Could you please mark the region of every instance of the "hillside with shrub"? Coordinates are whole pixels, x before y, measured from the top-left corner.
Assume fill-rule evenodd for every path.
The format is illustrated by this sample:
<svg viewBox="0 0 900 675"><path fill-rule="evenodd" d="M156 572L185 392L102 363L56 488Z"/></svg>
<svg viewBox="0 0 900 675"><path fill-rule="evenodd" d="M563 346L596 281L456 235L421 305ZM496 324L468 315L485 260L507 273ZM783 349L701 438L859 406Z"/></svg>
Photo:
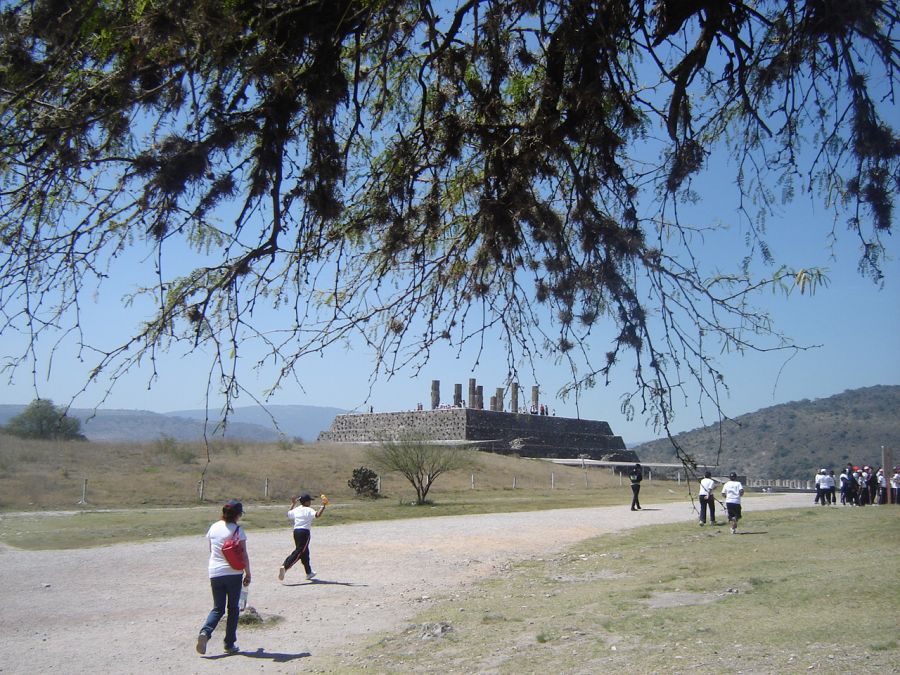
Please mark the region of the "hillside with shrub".
<svg viewBox="0 0 900 675"><path fill-rule="evenodd" d="M288 504L290 496L306 492L315 495L325 493L338 500L356 499L358 492L350 483L369 462L366 446L359 444L302 444L284 440L277 443L256 443L217 440L210 443L180 442L170 437L147 443L112 443L23 439L0 432L0 511L72 508L81 500L86 480L87 508L111 508L157 506L187 506L199 504L202 479L203 503L219 503L232 496L252 504ZM605 470L592 471L589 476L582 468L561 466L539 460L477 452L477 465L469 469L452 471L440 476L429 496L439 501L449 493L473 494L477 491L511 491L524 503L535 499L536 492L553 492L556 505L563 503L563 494L581 491L600 492L610 487L630 492L620 478ZM401 473L379 471L375 478L383 495L393 503L412 500L416 494Z"/></svg>
<svg viewBox="0 0 900 675"><path fill-rule="evenodd" d="M766 408L725 421L722 425L712 425L675 435L675 440L700 463L721 467L725 471L734 470L749 477L811 479L818 468L833 468L838 472L847 462L880 466L882 446L893 449L893 464L900 464L900 386L874 386L844 392L827 398L792 402ZM633 447L642 461L673 462L675 456L671 440L661 439Z"/></svg>

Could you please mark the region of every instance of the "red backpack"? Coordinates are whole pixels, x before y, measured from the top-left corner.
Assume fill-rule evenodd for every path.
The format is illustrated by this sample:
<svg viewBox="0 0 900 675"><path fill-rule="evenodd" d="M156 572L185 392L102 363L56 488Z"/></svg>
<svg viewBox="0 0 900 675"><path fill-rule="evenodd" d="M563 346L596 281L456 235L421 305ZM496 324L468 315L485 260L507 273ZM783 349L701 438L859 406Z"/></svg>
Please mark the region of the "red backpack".
<svg viewBox="0 0 900 675"><path fill-rule="evenodd" d="M224 542L222 546L222 554L231 567L237 570L243 570L245 567L245 544L240 538L240 527L238 526L231 537Z"/></svg>

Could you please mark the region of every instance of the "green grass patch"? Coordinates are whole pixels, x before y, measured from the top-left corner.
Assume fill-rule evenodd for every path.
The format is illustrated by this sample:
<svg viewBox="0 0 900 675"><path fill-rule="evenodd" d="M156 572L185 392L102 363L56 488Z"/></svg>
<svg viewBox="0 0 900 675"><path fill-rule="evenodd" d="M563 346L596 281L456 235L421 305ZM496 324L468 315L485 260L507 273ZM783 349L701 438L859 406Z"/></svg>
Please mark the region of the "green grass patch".
<svg viewBox="0 0 900 675"><path fill-rule="evenodd" d="M426 645L409 633L380 637L362 654L328 664L335 672L409 672L696 672L707 669L750 672L855 672L863 663L867 672L893 672L900 656L893 588L900 582L900 569L895 563L900 524L895 507L872 507L864 509L804 509L751 513L742 522L743 534L729 535L727 528L701 528L686 524L651 526L597 538L550 558L525 562L461 595L438 603L414 619L415 624L446 622L452 626L453 640L431 640ZM864 549L847 542L864 542Z"/></svg>

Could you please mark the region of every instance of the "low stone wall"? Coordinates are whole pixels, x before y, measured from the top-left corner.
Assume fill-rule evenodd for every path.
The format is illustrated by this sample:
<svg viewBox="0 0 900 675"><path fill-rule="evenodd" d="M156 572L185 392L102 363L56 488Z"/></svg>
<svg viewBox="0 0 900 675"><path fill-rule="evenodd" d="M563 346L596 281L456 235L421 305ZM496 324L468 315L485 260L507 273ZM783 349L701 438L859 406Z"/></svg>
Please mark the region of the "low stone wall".
<svg viewBox="0 0 900 675"><path fill-rule="evenodd" d="M525 457L573 458L584 457L590 459L633 462L638 460L635 452L627 450L621 437L614 435L608 423L599 421L462 408L385 413L349 414L336 416L330 431L320 433L319 442L371 442L386 438L397 439L409 434L422 439L434 441L470 441L479 448L505 454L515 454Z"/></svg>
<svg viewBox="0 0 900 675"><path fill-rule="evenodd" d="M425 410L402 412L350 414L337 415L334 420L330 429L320 433L318 440L326 442L366 442L386 439L397 439L409 434L429 440L461 440L465 439L467 409L458 408L452 409Z"/></svg>

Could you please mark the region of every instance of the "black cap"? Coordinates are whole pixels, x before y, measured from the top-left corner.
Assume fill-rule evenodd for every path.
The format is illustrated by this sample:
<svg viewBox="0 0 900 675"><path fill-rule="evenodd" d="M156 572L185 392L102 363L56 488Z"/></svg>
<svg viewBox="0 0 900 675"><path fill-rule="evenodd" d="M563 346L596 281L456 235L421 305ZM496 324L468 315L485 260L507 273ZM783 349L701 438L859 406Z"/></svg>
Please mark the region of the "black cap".
<svg viewBox="0 0 900 675"><path fill-rule="evenodd" d="M302 502L307 501L311 501L311 497L309 493L304 493L302 494L301 494L298 500L298 501Z"/></svg>
<svg viewBox="0 0 900 675"><path fill-rule="evenodd" d="M223 512L228 511L238 514L243 514L243 506L241 502L234 499L230 499L224 504L223 508Z"/></svg>
<svg viewBox="0 0 900 675"><path fill-rule="evenodd" d="M737 476L736 472L731 472L729 478L732 480L736 480L738 476Z"/></svg>

